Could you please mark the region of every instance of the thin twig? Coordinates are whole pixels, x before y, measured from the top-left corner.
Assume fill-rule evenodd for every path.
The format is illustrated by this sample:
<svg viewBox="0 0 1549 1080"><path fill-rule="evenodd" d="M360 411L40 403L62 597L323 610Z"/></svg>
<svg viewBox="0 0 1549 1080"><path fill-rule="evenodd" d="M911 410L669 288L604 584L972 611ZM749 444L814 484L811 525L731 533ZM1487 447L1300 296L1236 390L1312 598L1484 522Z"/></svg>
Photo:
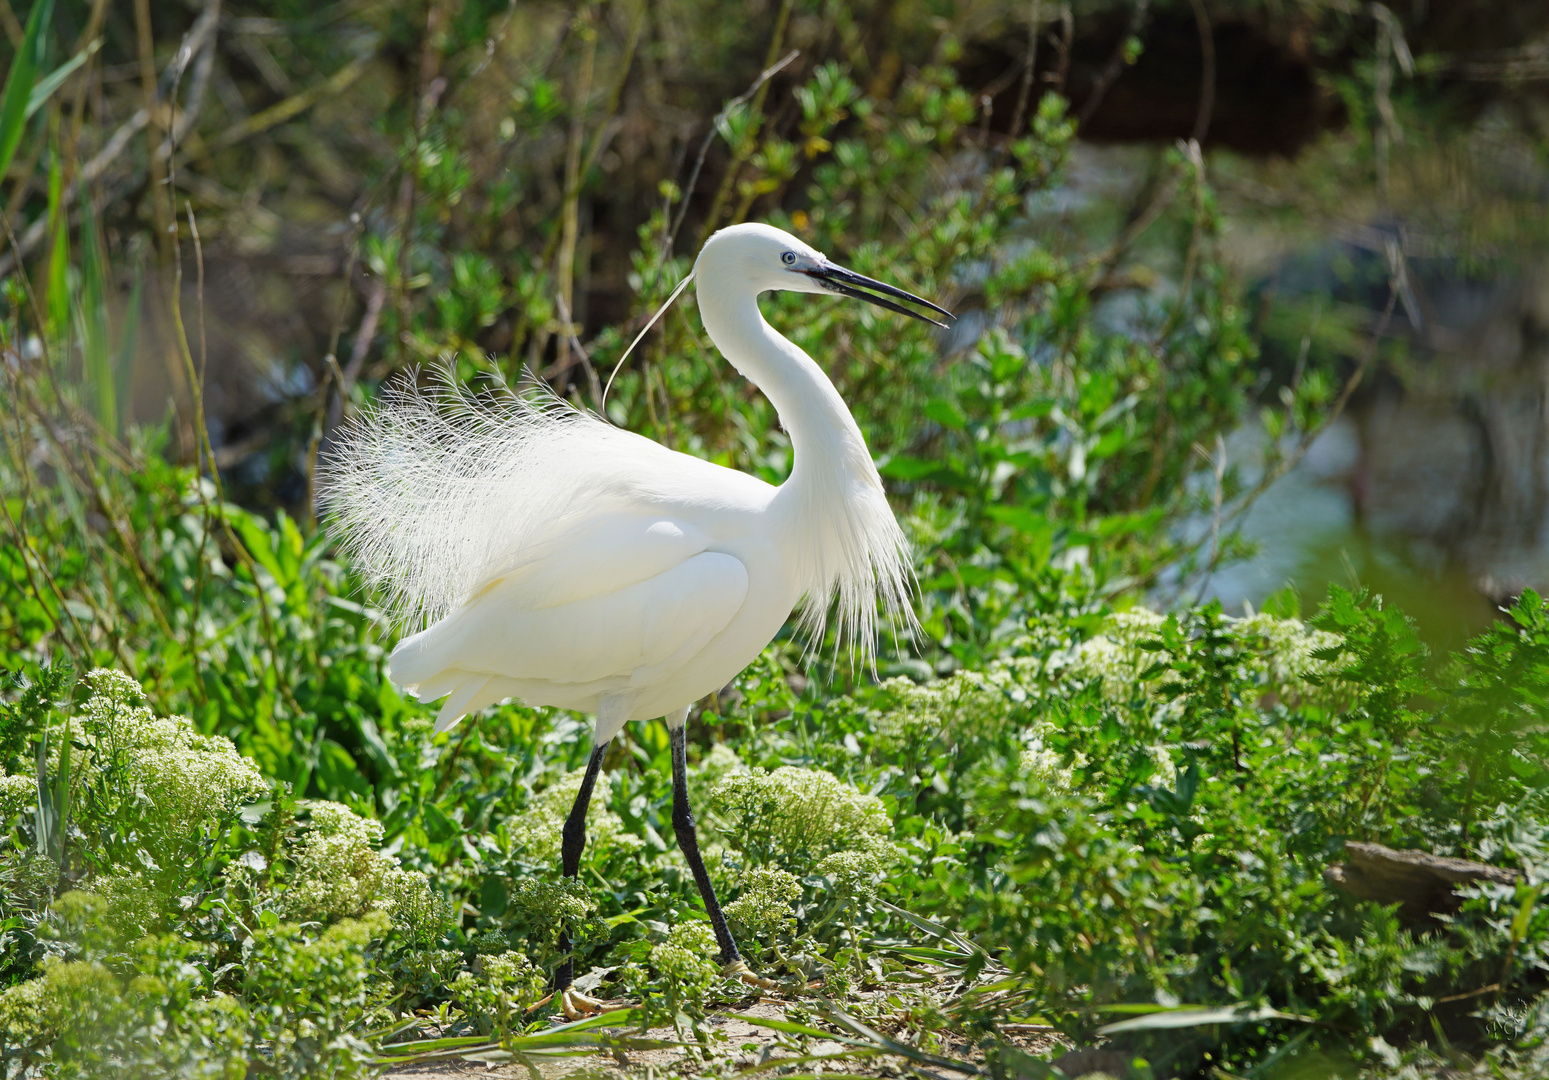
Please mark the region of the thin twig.
<svg viewBox="0 0 1549 1080"><path fill-rule="evenodd" d="M1346 381L1332 407L1316 426L1305 432L1294 449L1272 469L1268 469L1253 488L1237 497L1235 504L1221 519L1223 526L1237 522L1272 484L1285 475L1301 461L1317 438L1339 419L1355 391L1363 381L1375 358L1396 306L1399 294L1396 273L1390 281L1390 292L1383 311L1371 333L1367 346L1350 377ZM1162 571L1160 565L1138 583L1128 583L1144 588ZM1202 569L1207 578L1216 564L1210 562ZM1194 545L1190 550L1195 551L1200 545Z"/></svg>
<svg viewBox="0 0 1549 1080"><path fill-rule="evenodd" d="M576 327L563 295L555 295L560 317L568 335L567 342L576 359L570 359L568 353L562 365L558 361L542 373L542 378L551 383L577 363L581 364L586 375L599 415L604 414L603 388L589 354L575 334Z"/></svg>
<svg viewBox="0 0 1549 1080"><path fill-rule="evenodd" d="M1191 137L1193 143L1203 143L1212 118L1216 86L1216 61L1212 28L1202 0L1190 0L1197 26L1202 54L1201 83L1199 101Z"/></svg>
<svg viewBox="0 0 1549 1080"><path fill-rule="evenodd" d="M1149 6L1149 0L1136 0L1131 12L1131 17L1077 116L1077 127L1083 127L1100 106L1108 90L1126 65L1126 53L1129 40L1138 36L1143 28Z"/></svg>
<svg viewBox="0 0 1549 1080"><path fill-rule="evenodd" d="M615 114L632 67L645 20L644 7L632 23L623 56L619 62L617 75L599 115L605 118L589 141L573 178L568 176L561 203L567 206L579 196L580 190L607 145L623 126L623 120ZM547 263L553 256L560 241L560 234L554 234L546 244L539 262ZM594 61L596 36L594 32L589 46ZM590 75L584 81L589 88L592 82ZM584 100L577 103L584 110Z"/></svg>
<svg viewBox="0 0 1549 1080"><path fill-rule="evenodd" d="M1188 307L1204 225L1204 193L1205 187L1204 164L1198 143L1192 140L1181 148L1185 158L1195 167L1194 202L1194 219L1179 288L1177 302L1156 338L1154 348L1157 354L1157 385L1155 389L1158 405L1152 436L1152 459L1134 506L1148 506L1161 475L1166 443L1166 430L1170 417L1167 395L1167 386L1171 352L1164 346L1181 321Z"/></svg>
<svg viewBox="0 0 1549 1080"><path fill-rule="evenodd" d="M191 203L185 201L196 260L196 302L198 306L201 352L199 369L193 376L193 385L197 388L195 400L202 406L202 389L205 382L207 366L207 344L205 338L204 281L205 275L201 241ZM211 508L203 488L202 470L196 468L196 483L202 511L200 538L196 553L197 569L193 594L194 604L202 603L207 579L206 549L211 533ZM188 629L189 639L185 645L189 656L198 656L198 619L190 619ZM202 680L194 680L196 694L203 705L206 697ZM181 287L181 248L179 244L177 269L179 291ZM212 455L207 465L212 473L218 472L218 465ZM201 412L200 427L204 424Z"/></svg>
<svg viewBox="0 0 1549 1080"><path fill-rule="evenodd" d="M1057 62L1055 70L1050 78L1051 88L1055 93L1063 95L1068 81L1074 32L1074 18L1071 4L1067 2L1062 4L1060 13L1063 32L1057 52Z"/></svg>
<svg viewBox="0 0 1549 1080"><path fill-rule="evenodd" d="M68 620L82 651L73 653L79 670L87 670L91 665L92 650L90 640L66 602L63 593L45 561L32 551L25 532L12 517L8 499L0 499L0 507L3 511L17 551L22 555L23 566L33 593L41 599L42 593L33 572L34 560L56 600L58 608ZM24 514L31 501L31 487L26 460L25 438L21 426L21 414L19 409L12 413L17 427L17 439L13 449L8 435L6 441L11 455L23 472L23 498L21 509ZM54 624L56 631L63 631L63 625L44 604L39 606ZM15 378L21 378L20 364Z"/></svg>
<svg viewBox="0 0 1549 1080"><path fill-rule="evenodd" d="M749 139L744 145L733 148L733 154L701 227L696 248L702 245L717 225L726 199L729 195L742 165L751 153L753 140ZM783 0L765 58L766 69L771 65L783 42L786 30L794 5L794 0ZM762 78L753 94L749 113L755 118L761 116L769 81Z"/></svg>
<svg viewBox="0 0 1549 1080"><path fill-rule="evenodd" d="M150 133L150 183L148 191L152 203L157 232L156 247L164 263L169 256L171 214L163 196L164 163L154 152L161 142L162 125L156 73L154 65L154 42L150 17L149 0L134 0L134 14L143 103L142 108L146 115Z"/></svg>
<svg viewBox="0 0 1549 1080"><path fill-rule="evenodd" d="M3 29L13 49L19 47L24 35L24 29L16 17L7 0L0 0L0 25Z"/></svg>
<svg viewBox="0 0 1549 1080"><path fill-rule="evenodd" d="M72 185L76 163L76 156L85 114L85 94L99 59L94 51L75 77L74 90L71 106L71 123L70 132L65 144L62 174L64 187L67 191ZM75 51L79 51L97 38L105 16L106 0L93 0L91 11L86 26L76 44Z"/></svg>
<svg viewBox="0 0 1549 1080"><path fill-rule="evenodd" d="M1433 1004L1437 1005L1470 999L1499 991L1504 988L1502 983L1495 983L1475 990L1453 995L1446 996L1434 999Z"/></svg>
<svg viewBox="0 0 1549 1080"><path fill-rule="evenodd" d="M412 275L413 229L421 142L426 124L449 83L438 73L442 57L439 46L447 8L446 0L434 0L429 7L420 58L408 160L402 171L398 212L397 279L392 283L394 305L397 316L396 353L400 367L405 362L409 316L409 283Z"/></svg>
<svg viewBox="0 0 1549 1080"><path fill-rule="evenodd" d="M589 5L575 19L586 21L585 49L573 101L565 161L565 191L562 205L560 241L555 269L557 284L556 297L565 312L573 311L574 291L574 259L579 237L579 200L581 188L581 161L587 104L591 93L599 35L593 19L594 11ZM569 343L576 336L568 316L560 335L557 362L563 368L569 368Z"/></svg>
<svg viewBox="0 0 1549 1080"><path fill-rule="evenodd" d="M1030 102L1035 73L1038 35L1042 20L1042 0L1032 0L1031 4L1027 51L1018 97L1006 143L1002 147L1002 155L1009 150L1010 146L1019 136Z"/></svg>
<svg viewBox="0 0 1549 1080"><path fill-rule="evenodd" d="M1213 567L1219 558L1226 463L1226 450L1223 436L1217 431L1213 466L1214 486L1212 504L1211 547L1206 566ZM1194 605L1197 606L1203 602L1204 594L1209 582L1209 573L1201 576L1199 588L1194 599Z"/></svg>
<svg viewBox="0 0 1549 1080"><path fill-rule="evenodd" d="M1089 256L1073 269L1079 274L1085 273L1095 267L1101 267L1100 272L1088 282L1088 290L1100 291L1105 285L1120 260L1140 237L1162 214L1170 202L1183 171L1190 163L1185 158L1158 183L1147 205L1129 223L1117 238L1106 248Z"/></svg>
<svg viewBox="0 0 1549 1080"><path fill-rule="evenodd" d="M261 632L270 651L270 665L279 692L295 716L303 715L279 661L282 654L266 591L256 561L226 515L224 490L205 418L203 384L195 367L181 310L182 265L180 244L174 244L174 286L172 292L172 317L175 341L193 397L193 425L196 444L196 460L207 464L209 481L214 490L213 501L206 495L203 482L204 468L197 469L197 489L205 513L206 529L211 521L218 524L224 537L253 581ZM191 203L187 210L192 219Z"/></svg>
<svg viewBox="0 0 1549 1080"><path fill-rule="evenodd" d="M23 391L27 404L48 433L57 455L55 461L63 473L94 498L97 509L109 525L122 547L122 560L135 577L142 595L160 600L162 593L154 571L145 564L127 521L128 515L112 498L90 450L73 458L65 449L72 441L54 424L43 403L18 379L18 389ZM126 671L135 669L123 651L116 622L100 609L90 591L81 593L107 631L115 653ZM123 453L111 437L88 415L76 419L96 435L95 449L121 457ZM43 315L29 280L22 274L21 284L38 326L43 324ZM55 379L53 363L44 363L43 370L48 374L55 401L68 411L69 402ZM172 631L166 615L157 602L149 605L160 632L171 638ZM8 241L15 248L16 238L7 217L3 223ZM111 547L99 540L104 550L111 552Z"/></svg>
<svg viewBox="0 0 1549 1080"><path fill-rule="evenodd" d="M351 230L345 245L347 253L342 278L346 285L331 332L329 347L323 359L324 375L318 390L318 406L315 411L313 429L307 448L307 485L306 510L308 529L316 524L316 478L318 457L328 436L342 421L351 396L353 386L360 376L374 338L386 296L387 280L379 275L373 279L364 316L354 338L350 360L344 369L340 369L337 352L351 304L352 290L348 287L354 280L360 256L359 240L364 229L366 213L394 175L390 171L359 198L350 215Z"/></svg>
<svg viewBox="0 0 1549 1080"><path fill-rule="evenodd" d="M323 81L239 122L203 144L197 151L192 151L182 165L200 160L216 150L228 147L294 118L324 99L338 94L356 81L364 72L371 59L368 55L355 59Z"/></svg>
<svg viewBox="0 0 1549 1080"><path fill-rule="evenodd" d="M747 102L773 77L795 60L800 54L800 50L794 49L777 62L765 68L745 92L727 102L712 120L701 146L687 182L683 190L679 211L662 243L653 282L659 280L661 267L673 246L686 216L691 197L711 145L722 123L734 108Z"/></svg>

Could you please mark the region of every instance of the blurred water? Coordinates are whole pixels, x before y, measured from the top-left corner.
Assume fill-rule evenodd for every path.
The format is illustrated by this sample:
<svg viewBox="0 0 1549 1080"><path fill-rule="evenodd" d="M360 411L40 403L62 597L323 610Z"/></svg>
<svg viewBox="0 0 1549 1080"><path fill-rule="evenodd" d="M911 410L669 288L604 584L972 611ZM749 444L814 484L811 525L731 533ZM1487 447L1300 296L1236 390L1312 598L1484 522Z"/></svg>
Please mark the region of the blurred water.
<svg viewBox="0 0 1549 1080"><path fill-rule="evenodd" d="M1457 649L1494 618L1504 597L1490 595L1491 580L1452 559L1437 544L1381 526L1361 504L1371 479L1359 420L1343 416L1315 440L1299 463L1273 483L1240 519L1241 533L1256 549L1250 558L1222 566L1202 584L1191 583L1204 599L1217 598L1230 614L1260 608L1269 595L1290 585L1299 594L1304 615L1314 611L1333 583L1350 589L1369 588L1416 619L1422 637L1437 651ZM1262 474L1265 437L1260 429L1240 428L1226 444L1228 460L1251 487ZM1401 477L1379 494L1383 502L1405 501L1420 506L1446 499L1449 493L1424 483L1423 473ZM1185 530L1192 537L1206 536L1212 524L1209 515L1195 515ZM1419 428L1409 436L1423 447L1431 433Z"/></svg>
<svg viewBox="0 0 1549 1080"><path fill-rule="evenodd" d="M1356 519L1348 487L1360 452L1354 427L1347 419L1336 422L1313 442L1301 462L1272 486L1246 511L1241 524L1241 533L1257 547L1256 555L1248 561L1229 564L1211 576L1205 596L1219 599L1228 610L1242 609L1246 603L1259 607L1267 595L1300 579L1309 551L1345 542L1355 533ZM1265 438L1261 430L1242 427L1227 442L1228 460L1236 463L1247 483L1257 483L1262 473ZM1208 528L1209 521L1202 516L1191 525L1195 529Z"/></svg>

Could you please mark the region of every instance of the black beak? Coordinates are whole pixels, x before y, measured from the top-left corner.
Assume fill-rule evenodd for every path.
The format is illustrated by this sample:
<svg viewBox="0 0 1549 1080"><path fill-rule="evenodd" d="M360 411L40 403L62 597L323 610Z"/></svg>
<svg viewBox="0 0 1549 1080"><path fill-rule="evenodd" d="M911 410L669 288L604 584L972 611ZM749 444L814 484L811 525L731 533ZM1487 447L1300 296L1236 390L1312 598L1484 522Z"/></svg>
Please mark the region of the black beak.
<svg viewBox="0 0 1549 1080"><path fill-rule="evenodd" d="M821 282L824 288L837 293L862 299L876 305L946 329L948 324L884 298L895 297L928 308L949 320L955 320L955 316L944 308L903 290L830 263L826 263L819 268L801 271Z"/></svg>

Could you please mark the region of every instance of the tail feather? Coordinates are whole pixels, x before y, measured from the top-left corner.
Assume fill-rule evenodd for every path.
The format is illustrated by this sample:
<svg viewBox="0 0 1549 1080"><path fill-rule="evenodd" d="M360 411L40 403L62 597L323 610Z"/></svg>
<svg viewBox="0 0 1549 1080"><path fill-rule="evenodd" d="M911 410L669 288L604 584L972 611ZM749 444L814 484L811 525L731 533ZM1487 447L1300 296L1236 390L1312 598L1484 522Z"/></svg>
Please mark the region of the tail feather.
<svg viewBox="0 0 1549 1080"><path fill-rule="evenodd" d="M491 680L489 676L470 674L462 684L451 693L440 709L433 733L438 734L449 730L459 722L475 706L475 701L483 692Z"/></svg>

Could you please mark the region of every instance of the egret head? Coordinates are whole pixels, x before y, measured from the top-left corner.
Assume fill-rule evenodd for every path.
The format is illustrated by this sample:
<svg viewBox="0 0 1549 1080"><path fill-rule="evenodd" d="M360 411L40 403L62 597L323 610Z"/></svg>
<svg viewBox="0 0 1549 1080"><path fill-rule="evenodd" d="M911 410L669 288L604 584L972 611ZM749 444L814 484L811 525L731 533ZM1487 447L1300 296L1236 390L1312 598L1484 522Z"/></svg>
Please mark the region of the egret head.
<svg viewBox="0 0 1549 1080"><path fill-rule="evenodd" d="M895 302L887 297L907 301L935 312L949 320L954 318L949 311L906 291L843 268L796 237L780 229L761 223L745 223L720 230L707 241L695 265L694 276L697 281L746 281L757 292L781 290L811 293L837 293L863 299L878 306L945 327L945 323Z"/></svg>

